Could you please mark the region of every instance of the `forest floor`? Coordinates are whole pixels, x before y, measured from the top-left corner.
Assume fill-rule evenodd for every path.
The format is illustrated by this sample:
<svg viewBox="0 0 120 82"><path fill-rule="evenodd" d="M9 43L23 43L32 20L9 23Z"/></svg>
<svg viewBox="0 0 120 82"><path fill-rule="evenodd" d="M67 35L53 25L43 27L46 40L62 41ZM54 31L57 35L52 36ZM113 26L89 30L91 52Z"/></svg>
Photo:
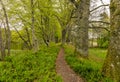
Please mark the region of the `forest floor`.
<svg viewBox="0 0 120 82"><path fill-rule="evenodd" d="M63 80L63 82L85 82L83 79L76 74L75 73L70 67L65 60L64 49L62 48L59 52L58 56L56 60L56 70L57 74L61 76Z"/></svg>

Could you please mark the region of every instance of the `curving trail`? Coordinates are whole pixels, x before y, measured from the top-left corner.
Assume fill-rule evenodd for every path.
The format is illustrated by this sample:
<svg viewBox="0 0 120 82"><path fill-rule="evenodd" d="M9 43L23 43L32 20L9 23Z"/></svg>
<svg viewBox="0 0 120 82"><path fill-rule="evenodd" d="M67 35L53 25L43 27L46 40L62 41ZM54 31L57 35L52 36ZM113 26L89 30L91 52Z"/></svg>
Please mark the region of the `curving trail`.
<svg viewBox="0 0 120 82"><path fill-rule="evenodd" d="M63 82L86 82L84 80L77 75L75 73L69 66L66 62L64 58L65 58L64 55L64 49L62 48L59 52L58 56L56 60L56 70L57 74L61 76L63 80Z"/></svg>

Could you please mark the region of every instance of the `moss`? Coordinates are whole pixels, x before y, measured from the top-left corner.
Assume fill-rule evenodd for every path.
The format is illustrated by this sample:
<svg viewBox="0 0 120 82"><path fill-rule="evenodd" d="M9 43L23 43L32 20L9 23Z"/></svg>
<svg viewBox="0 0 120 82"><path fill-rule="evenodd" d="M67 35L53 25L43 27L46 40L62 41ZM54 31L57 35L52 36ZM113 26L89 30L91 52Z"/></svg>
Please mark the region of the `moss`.
<svg viewBox="0 0 120 82"><path fill-rule="evenodd" d="M120 9L117 9L114 14L115 15L120 15Z"/></svg>
<svg viewBox="0 0 120 82"><path fill-rule="evenodd" d="M111 2L110 7L110 9L113 13L115 11L116 7L116 6L115 2Z"/></svg>

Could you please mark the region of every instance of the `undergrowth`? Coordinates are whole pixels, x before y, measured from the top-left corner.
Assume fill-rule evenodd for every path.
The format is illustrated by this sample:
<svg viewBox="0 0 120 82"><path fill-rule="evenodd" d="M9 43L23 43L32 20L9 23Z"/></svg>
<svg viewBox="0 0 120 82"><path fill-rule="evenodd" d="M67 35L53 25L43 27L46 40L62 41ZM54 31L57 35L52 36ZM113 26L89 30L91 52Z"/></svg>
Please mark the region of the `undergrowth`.
<svg viewBox="0 0 120 82"><path fill-rule="evenodd" d="M89 50L90 53L88 59L81 58L80 56L74 54L74 48L71 46L67 46L69 45L65 46L66 62L67 60L67 62L76 73L82 77L86 79L87 82L112 82L112 80L110 80L110 79L103 76L101 72L102 67L106 52L106 50L94 48Z"/></svg>
<svg viewBox="0 0 120 82"><path fill-rule="evenodd" d="M21 53L17 53L15 56L14 54L10 56L5 58L5 61L1 62L0 63L0 82L62 82L61 77L56 74L55 69L55 62L58 52L60 48L59 47L54 45L55 46L52 46L48 48L44 46L45 47L41 47L40 51L36 52L38 53L34 53L27 51L28 52L22 51L18 51Z"/></svg>

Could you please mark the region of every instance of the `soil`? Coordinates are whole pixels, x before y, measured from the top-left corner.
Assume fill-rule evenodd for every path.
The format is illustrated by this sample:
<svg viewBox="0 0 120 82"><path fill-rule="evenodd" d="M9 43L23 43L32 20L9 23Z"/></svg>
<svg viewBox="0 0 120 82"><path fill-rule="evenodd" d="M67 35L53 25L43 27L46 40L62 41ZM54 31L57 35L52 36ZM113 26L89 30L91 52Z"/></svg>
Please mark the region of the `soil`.
<svg viewBox="0 0 120 82"><path fill-rule="evenodd" d="M75 73L70 67L65 60L64 51L63 47L59 52L58 56L56 60L56 70L57 74L61 76L63 80L63 82L85 82L81 77L76 74Z"/></svg>

